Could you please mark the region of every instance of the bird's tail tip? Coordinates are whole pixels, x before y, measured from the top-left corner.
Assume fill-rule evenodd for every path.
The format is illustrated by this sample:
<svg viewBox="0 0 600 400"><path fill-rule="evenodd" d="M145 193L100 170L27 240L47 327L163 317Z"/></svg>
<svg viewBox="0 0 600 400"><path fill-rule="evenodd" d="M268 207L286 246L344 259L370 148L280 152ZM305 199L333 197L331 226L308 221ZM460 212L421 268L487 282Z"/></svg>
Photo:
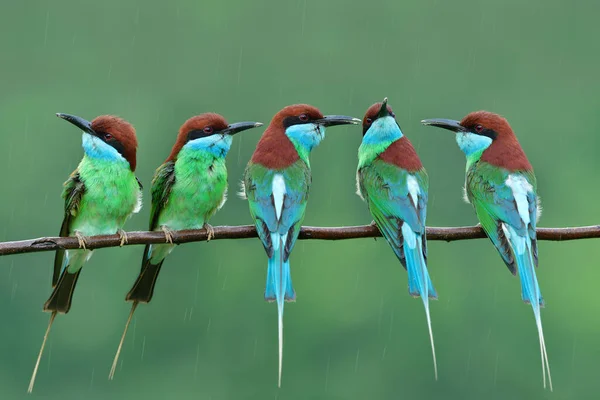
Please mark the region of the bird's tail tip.
<svg viewBox="0 0 600 400"><path fill-rule="evenodd" d="M124 330L114 358L108 378L109 380L113 380L115 375L118 362L123 345L133 316L138 304L140 304L136 301L134 301L131 308Z"/></svg>
<svg viewBox="0 0 600 400"><path fill-rule="evenodd" d="M534 314L538 331L538 334L540 346L541 361L542 365L543 383L544 390L548 386L551 392L553 390L553 386L550 368L548 358L545 341L543 329L541 319L541 315L538 309L534 307Z"/></svg>

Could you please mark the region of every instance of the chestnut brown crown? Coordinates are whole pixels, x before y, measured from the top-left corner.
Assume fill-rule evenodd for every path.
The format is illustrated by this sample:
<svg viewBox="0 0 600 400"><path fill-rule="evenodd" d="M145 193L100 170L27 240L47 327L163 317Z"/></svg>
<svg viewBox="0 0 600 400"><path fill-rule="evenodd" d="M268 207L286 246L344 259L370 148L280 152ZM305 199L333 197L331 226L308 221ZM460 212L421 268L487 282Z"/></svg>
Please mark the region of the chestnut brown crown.
<svg viewBox="0 0 600 400"><path fill-rule="evenodd" d="M104 141L119 151L119 152L128 162L132 171L136 170L136 154L138 143L135 129L130 123L123 119L112 115L103 115L95 118L91 121L91 129Z"/></svg>
<svg viewBox="0 0 600 400"><path fill-rule="evenodd" d="M392 109L387 103L387 98L382 102L378 102L369 107L366 112L363 118L362 122L363 132L363 137L371 126L374 121L381 117L381 113L384 102L386 103L386 107L387 115L391 116L395 118L395 114Z"/></svg>
<svg viewBox="0 0 600 400"><path fill-rule="evenodd" d="M177 139L167 160L168 161L176 160L178 153L189 140L196 138L209 136L217 132L227 129L228 123L223 116L216 113L204 113L190 118L180 127Z"/></svg>

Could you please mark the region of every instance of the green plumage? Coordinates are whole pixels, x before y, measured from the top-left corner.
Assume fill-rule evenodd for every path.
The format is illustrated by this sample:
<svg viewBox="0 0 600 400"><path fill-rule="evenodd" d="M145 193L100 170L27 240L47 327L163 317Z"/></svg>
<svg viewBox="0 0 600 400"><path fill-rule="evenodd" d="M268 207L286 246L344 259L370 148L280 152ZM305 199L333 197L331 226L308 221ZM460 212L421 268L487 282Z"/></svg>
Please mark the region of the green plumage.
<svg viewBox="0 0 600 400"><path fill-rule="evenodd" d="M61 236L89 236L117 233L131 214L138 211L141 206L141 185L131 170L127 161L121 161L93 159L85 155L77 168L65 183L62 195L65 200L65 214L60 233ZM43 308L48 311L59 311L65 313L69 311L74 288L81 268L86 261L91 257L92 250L58 250L55 257L53 280L54 291Z"/></svg>
<svg viewBox="0 0 600 400"><path fill-rule="evenodd" d="M167 161L156 170L152 183L152 207L150 217L150 230L160 231L161 230L172 231L192 229L201 229L224 203L226 199L227 187L227 172L224 154L207 150L184 146L178 154L176 160ZM174 248L175 244L165 243L165 244L146 245L144 253L140 274L126 297L127 301L142 302L146 303L151 300L158 275L163 261Z"/></svg>
<svg viewBox="0 0 600 400"><path fill-rule="evenodd" d="M507 170L482 161L470 162L467 171L465 189L468 200L473 206L480 222L489 237L498 250L505 263L513 274L517 272L513 250L506 238L500 224L505 223L512 227L519 236L527 236L532 240L534 261L536 266L538 261L535 223L537 219L537 200L535 194L537 187L536 178L532 171L511 172ZM533 192L529 194L528 208L530 224L525 225L518 211L513 192L506 184L509 175L516 176L521 176L532 186Z"/></svg>
<svg viewBox="0 0 600 400"><path fill-rule="evenodd" d="M414 204L410 196L407 179L410 175L415 178L421 191L427 192L429 183L427 174L424 168L419 171L410 173L405 170L378 159L358 169L358 180L359 192L367 203L372 214L376 221L394 241L398 241L399 218L409 224L414 233L423 234L425 230L426 207L423 200Z"/></svg>
<svg viewBox="0 0 600 400"><path fill-rule="evenodd" d="M160 230L163 225L172 230L201 229L204 225L218 210L226 200L227 186L227 173L225 157L217 157L213 153L195 150L184 147L180 152L175 162L169 161L158 168L152 183L152 193L151 230ZM152 262L156 263L163 259L172 249L174 245L154 245L152 253Z"/></svg>

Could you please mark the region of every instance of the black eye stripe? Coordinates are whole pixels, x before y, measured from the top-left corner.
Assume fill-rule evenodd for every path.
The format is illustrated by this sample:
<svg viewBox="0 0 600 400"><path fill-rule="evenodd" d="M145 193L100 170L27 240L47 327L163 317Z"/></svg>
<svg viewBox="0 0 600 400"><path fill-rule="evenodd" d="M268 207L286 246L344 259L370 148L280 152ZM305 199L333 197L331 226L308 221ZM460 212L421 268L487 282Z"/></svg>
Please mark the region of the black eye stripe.
<svg viewBox="0 0 600 400"><path fill-rule="evenodd" d="M189 131L187 137L187 141L194 140L199 138L208 137L219 133L221 131L217 131L213 129L209 132L205 132L203 127L203 129L197 129Z"/></svg>
<svg viewBox="0 0 600 400"><path fill-rule="evenodd" d="M305 124L309 123L314 120L310 115L306 114L302 114L302 115L306 115L308 118L304 121L300 119L300 116L293 116L287 117L283 120L283 124L286 129L291 126L301 124Z"/></svg>
<svg viewBox="0 0 600 400"><path fill-rule="evenodd" d="M492 139L493 140L497 138L497 134L494 130L483 127L483 128L484 129L479 132L477 130L477 125L475 125L469 128L469 132L470 132L476 135L488 137Z"/></svg>

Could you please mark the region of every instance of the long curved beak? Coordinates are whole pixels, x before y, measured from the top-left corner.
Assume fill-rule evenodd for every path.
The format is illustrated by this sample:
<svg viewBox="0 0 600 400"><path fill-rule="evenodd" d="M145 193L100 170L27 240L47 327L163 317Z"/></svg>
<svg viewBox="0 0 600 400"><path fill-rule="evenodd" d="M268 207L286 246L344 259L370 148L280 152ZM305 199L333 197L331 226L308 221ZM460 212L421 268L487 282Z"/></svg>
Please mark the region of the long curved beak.
<svg viewBox="0 0 600 400"><path fill-rule="evenodd" d="M461 125L459 121L452 120L448 119L426 119L421 121L422 124L428 126L433 126L449 130L455 132L466 132L467 130Z"/></svg>
<svg viewBox="0 0 600 400"><path fill-rule="evenodd" d="M386 96L383 101L380 109L378 113L377 118L382 118L390 115L388 110L387 105L388 100Z"/></svg>
<svg viewBox="0 0 600 400"><path fill-rule="evenodd" d="M328 115L323 118L313 122L324 127L340 125L355 124L353 125L359 124L362 122L360 119L348 116L338 115Z"/></svg>
<svg viewBox="0 0 600 400"><path fill-rule="evenodd" d="M56 113L56 116L67 121L76 126L85 132L94 135L96 135L95 131L92 128L91 122L79 117L73 115L61 113Z"/></svg>
<svg viewBox="0 0 600 400"><path fill-rule="evenodd" d="M245 130L246 130L262 126L263 124L264 123L256 122L237 122L239 123L235 123L231 124L225 129L220 132L223 134L234 135Z"/></svg>

